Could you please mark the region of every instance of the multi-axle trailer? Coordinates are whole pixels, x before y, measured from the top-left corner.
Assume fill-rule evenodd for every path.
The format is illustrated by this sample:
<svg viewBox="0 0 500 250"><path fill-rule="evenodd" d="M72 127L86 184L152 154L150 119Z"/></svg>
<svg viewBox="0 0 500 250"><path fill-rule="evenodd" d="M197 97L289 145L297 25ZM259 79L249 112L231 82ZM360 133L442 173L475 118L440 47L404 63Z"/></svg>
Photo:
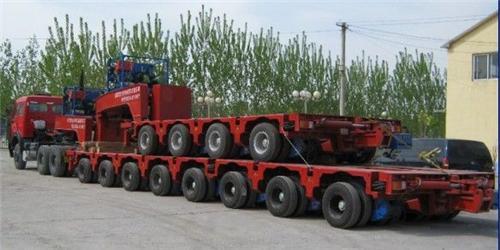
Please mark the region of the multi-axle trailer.
<svg viewBox="0 0 500 250"><path fill-rule="evenodd" d="M369 221L381 223L406 217L431 217L450 220L461 211L475 213L488 211L492 205L493 189L493 175L489 173L449 170L395 167L339 165L309 165L298 163L259 162L251 160L229 159L212 159L205 157L146 156L130 153L88 152L71 150L65 152L68 160L67 165L60 165L63 170L60 175L71 174L74 170L82 183L98 182L105 187L121 185L127 190L149 189L157 196L172 195L181 191L188 201L199 202L219 198L227 208L240 208L254 206L256 201L265 201L268 209L273 215L281 217L300 216L307 210L321 210L327 221L334 227L346 228L365 225Z"/></svg>
<svg viewBox="0 0 500 250"><path fill-rule="evenodd" d="M412 140L402 131L400 121L368 118L293 113L214 118L191 118L191 92L189 88L156 83L155 69L149 64L139 64L123 59L112 65L108 78L114 85L96 96L89 97L83 88L71 92L62 99L80 112L66 112L62 115L41 116L30 111L44 98L31 96L25 105L21 100L16 103L18 112L13 120L21 125L8 142L18 168L23 168L26 161L36 156L38 168L41 174L51 174L58 177L76 175L82 183L99 182L103 187L122 186L129 191L150 189L155 195L161 196L181 193L190 201L196 202L219 199L229 208L242 208L265 202L268 209L273 215L282 217L299 216L308 210L320 210L332 226L342 228L364 225L369 222L382 223L407 217L427 217L451 219L461 211L476 213L488 211L492 204L494 177L492 173L426 168L388 167L371 165L371 158L380 153L390 154L399 147L407 147Z"/></svg>

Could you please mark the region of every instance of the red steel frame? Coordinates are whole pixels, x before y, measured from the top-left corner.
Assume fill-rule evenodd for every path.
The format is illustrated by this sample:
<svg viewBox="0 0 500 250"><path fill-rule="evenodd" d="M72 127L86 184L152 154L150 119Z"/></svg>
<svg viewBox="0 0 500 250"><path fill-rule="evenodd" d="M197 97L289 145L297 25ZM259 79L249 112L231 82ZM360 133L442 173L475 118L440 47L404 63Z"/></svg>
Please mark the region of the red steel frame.
<svg viewBox="0 0 500 250"><path fill-rule="evenodd" d="M233 170L244 172L251 183L253 191L264 192L267 181L278 173L297 177L296 178L305 189L306 197L319 200L322 190L339 178L348 178L364 184L366 194L375 199L382 198L401 201L405 203L407 208L429 215L440 214L460 210L474 213L487 211L491 208L493 201L493 174L467 171L375 166L327 166L286 163L257 162L250 160L226 159L212 159L201 157L146 156L130 153L93 153L70 150L66 153L68 160L68 171L73 172L81 158L89 158L92 166L92 170L96 172L100 161L107 159L112 161L116 175L120 176L122 165L127 162L132 161L138 164L142 178L149 178L149 171L155 164L163 164L168 167L173 182L180 183L184 171L192 166L202 169L209 180L219 180L226 171ZM385 182L385 191L372 190L372 183L377 182Z"/></svg>

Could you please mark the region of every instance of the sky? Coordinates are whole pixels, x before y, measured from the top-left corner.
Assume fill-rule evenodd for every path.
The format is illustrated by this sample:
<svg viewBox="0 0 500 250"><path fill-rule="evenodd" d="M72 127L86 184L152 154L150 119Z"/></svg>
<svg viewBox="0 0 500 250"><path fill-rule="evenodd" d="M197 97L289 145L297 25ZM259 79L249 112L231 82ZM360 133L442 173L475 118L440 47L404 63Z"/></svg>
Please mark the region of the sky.
<svg viewBox="0 0 500 250"><path fill-rule="evenodd" d="M390 65L394 64L396 54L406 48L412 52L417 49L421 52L433 52L438 67L446 67L446 49L440 48L444 43L499 8L496 0L342 0L320 1L232 1L228 0L210 1L113 0L0 0L0 41L10 39L14 48L19 49L26 45L28 38L36 35L41 45L48 36L48 26L52 25L54 16L63 19L65 14L69 14L71 21L77 24L80 17L87 21L92 30L99 31L102 20L110 24L114 18L124 18L126 26L130 26L146 18L147 13L158 13L163 22L163 26L172 32L176 32L180 25L180 14L186 14L188 10L194 13L201 11L202 4L207 9L212 8L215 15L226 14L228 18L233 19L236 27L243 27L246 22L250 31L258 32L261 27L273 29L280 32L280 39L284 41L304 31L309 41L321 45L334 56L340 54L341 44L340 28L335 23L346 22L349 27L346 40L346 56L348 60L365 55L389 61Z"/></svg>

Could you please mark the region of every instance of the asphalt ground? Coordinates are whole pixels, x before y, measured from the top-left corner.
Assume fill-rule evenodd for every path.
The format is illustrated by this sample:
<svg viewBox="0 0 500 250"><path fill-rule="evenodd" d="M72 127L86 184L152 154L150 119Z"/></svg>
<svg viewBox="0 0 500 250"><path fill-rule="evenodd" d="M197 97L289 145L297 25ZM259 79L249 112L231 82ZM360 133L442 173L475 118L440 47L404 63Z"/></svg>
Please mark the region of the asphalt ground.
<svg viewBox="0 0 500 250"><path fill-rule="evenodd" d="M56 178L49 176L40 176L36 170L34 162L28 163L28 170L16 170L6 150L0 150L0 165L1 199L0 210L1 224L0 249L268 249L482 249L497 249L497 210L480 214L461 213L452 222L438 222L398 223L385 226L370 226L348 230L332 228L320 215L309 215L299 218L286 219L274 217L264 208L235 210L226 208L219 202L197 203L188 202L183 196L165 197L157 197L149 192L128 192L121 188L104 188L97 184L82 184L75 178Z"/></svg>

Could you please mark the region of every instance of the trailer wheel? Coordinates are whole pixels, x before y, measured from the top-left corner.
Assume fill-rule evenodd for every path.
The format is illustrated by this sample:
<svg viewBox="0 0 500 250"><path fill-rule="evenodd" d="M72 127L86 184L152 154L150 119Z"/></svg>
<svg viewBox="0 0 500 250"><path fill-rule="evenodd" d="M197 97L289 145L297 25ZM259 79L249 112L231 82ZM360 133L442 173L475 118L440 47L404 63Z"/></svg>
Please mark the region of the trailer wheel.
<svg viewBox="0 0 500 250"><path fill-rule="evenodd" d="M37 169L40 175L46 175L50 174L49 165L49 161L48 163L49 157L49 151L50 147L46 145L43 145L39 147L37 154Z"/></svg>
<svg viewBox="0 0 500 250"><path fill-rule="evenodd" d="M282 143L282 139L280 134L277 128L271 123L264 122L255 126L252 130L250 134L249 145L249 150L251 155L254 160L261 161L272 161L276 159L281 151Z"/></svg>
<svg viewBox="0 0 500 250"><path fill-rule="evenodd" d="M296 187L297 191L298 201L297 207L293 214L293 216L302 216L305 212L307 208L308 202L309 202L308 199L305 194L305 190L304 187L297 182L295 182Z"/></svg>
<svg viewBox="0 0 500 250"><path fill-rule="evenodd" d="M83 183L91 183L93 179L93 175L91 167L90 160L87 158L81 158L78 163L77 171L77 175L80 182Z"/></svg>
<svg viewBox="0 0 500 250"><path fill-rule="evenodd" d="M348 228L354 226L359 220L361 213L361 200L358 191L351 184L344 182L337 182L332 184L326 189L322 199L322 211L325 218L331 226L339 228Z"/></svg>
<svg viewBox="0 0 500 250"><path fill-rule="evenodd" d="M212 159L222 158L226 158L230 156L232 152L233 144L233 139L229 130L226 126L220 123L215 123L210 125L207 131L205 138L205 147L208 154Z"/></svg>
<svg viewBox="0 0 500 250"><path fill-rule="evenodd" d="M191 150L192 144L192 137L188 129L185 125L181 124L175 124L170 130L168 134L168 148L170 152L173 156L185 156L189 154Z"/></svg>
<svg viewBox="0 0 500 250"><path fill-rule="evenodd" d="M123 165L121 173L121 181L123 186L125 190L130 191L136 191L139 187L141 181L141 177L139 169L136 163L132 162L128 162Z"/></svg>
<svg viewBox="0 0 500 250"><path fill-rule="evenodd" d="M63 155L65 151L65 148L60 146L54 146L50 147L49 165L49 169L52 176L56 177L60 177L64 176L66 172L64 155Z"/></svg>
<svg viewBox="0 0 500 250"><path fill-rule="evenodd" d="M219 193L220 193L221 200L226 207L231 208L242 208L245 204L247 200L248 194L248 188L245 176L239 172L235 171L230 171L225 173L221 179L219 187L220 187Z"/></svg>
<svg viewBox="0 0 500 250"><path fill-rule="evenodd" d="M26 160L25 162L22 158L22 155L21 142L19 142L14 146L13 159L14 157L15 168L19 170L22 170L26 168Z"/></svg>
<svg viewBox="0 0 500 250"><path fill-rule="evenodd" d="M149 177L149 186L153 194L159 196L164 196L170 193L170 192L172 188L172 183L170 175L168 168L164 165L155 165L150 172Z"/></svg>
<svg viewBox="0 0 500 250"><path fill-rule="evenodd" d="M108 160L104 160L99 164L98 175L98 182L104 187L112 187L115 181L115 174L113 168L112 162Z"/></svg>
<svg viewBox="0 0 500 250"><path fill-rule="evenodd" d="M158 146L158 137L155 130L152 126L148 125L145 125L140 128L138 136L138 142L139 150L140 154L145 155L151 155L157 152Z"/></svg>
<svg viewBox="0 0 500 250"><path fill-rule="evenodd" d="M293 214L297 207L298 202L298 198L297 189L294 181L286 176L276 176L271 179L267 185L266 190L266 204L268 209L274 216L283 217L287 217Z"/></svg>
<svg viewBox="0 0 500 250"><path fill-rule="evenodd" d="M371 217L373 206L373 199L365 193L365 190L361 184L353 182L354 183L350 183L355 187L359 194L361 202L361 214L359 220L356 224L356 226L363 226L367 224Z"/></svg>
<svg viewBox="0 0 500 250"><path fill-rule="evenodd" d="M205 197L207 192L207 181L204 174L202 170L197 168L191 168L186 170L182 178L182 190L183 194L187 200L191 201L196 202L202 201Z"/></svg>

